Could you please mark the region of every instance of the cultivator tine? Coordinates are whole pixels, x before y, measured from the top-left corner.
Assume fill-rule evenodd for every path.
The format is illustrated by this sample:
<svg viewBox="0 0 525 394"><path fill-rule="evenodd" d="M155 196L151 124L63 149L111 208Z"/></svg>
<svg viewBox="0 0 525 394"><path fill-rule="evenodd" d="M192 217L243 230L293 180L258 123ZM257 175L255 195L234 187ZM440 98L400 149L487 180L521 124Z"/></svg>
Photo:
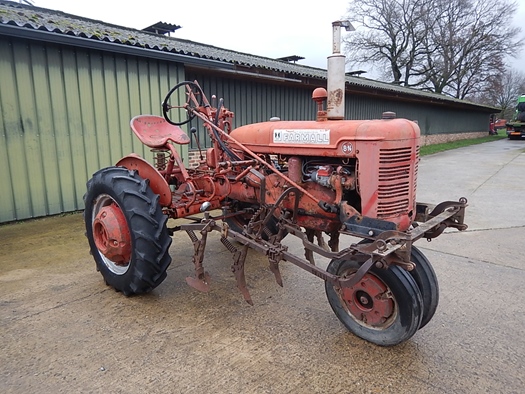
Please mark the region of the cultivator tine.
<svg viewBox="0 0 525 394"><path fill-rule="evenodd" d="M322 231L318 230L316 230L315 233L314 233L317 240L318 245L324 249L324 250L329 251L330 249L328 245L324 239Z"/></svg>
<svg viewBox="0 0 525 394"><path fill-rule="evenodd" d="M198 277L186 277L186 281L188 285L197 290L203 292L209 292L210 290L210 277L208 273L209 272L204 272L203 274Z"/></svg>
<svg viewBox="0 0 525 394"><path fill-rule="evenodd" d="M340 234L339 231L334 231L329 233L330 237L330 238L328 242L328 245L331 251L334 252L339 252L339 238Z"/></svg>
<svg viewBox="0 0 525 394"><path fill-rule="evenodd" d="M333 239L331 236L329 244L326 243L323 237L322 231L310 229L306 229L306 236L308 241L312 243L314 242L314 238L317 239L317 242L320 247L327 251L331 250L331 244ZM315 261L313 256L313 252L311 249L305 248L305 258L313 265L315 265ZM338 240L337 243L338 246Z"/></svg>
<svg viewBox="0 0 525 394"><path fill-rule="evenodd" d="M211 226L207 226L201 230L201 239L199 240L193 230L185 230L192 241L194 246L194 251L193 262L195 266L195 277L187 277L186 280L187 284L197 290L203 292L209 292L210 288L210 275L205 271L202 263L204 256L204 252L206 244L208 232L212 230Z"/></svg>
<svg viewBox="0 0 525 394"><path fill-rule="evenodd" d="M283 287L283 283L281 274L279 268L279 259L269 258L270 268L270 269L274 275L276 281L279 286Z"/></svg>
<svg viewBox="0 0 525 394"><path fill-rule="evenodd" d="M231 268L236 280L238 288L247 303L253 306L254 305L247 287L245 279L245 274L244 269L245 261L249 247L248 244L242 246L240 252L226 237L221 237L221 241L229 251L233 253L233 263Z"/></svg>
<svg viewBox="0 0 525 394"><path fill-rule="evenodd" d="M313 265L315 265L315 261L313 256L313 252L312 250L305 247L305 258ZM313 243L315 230L310 229L306 229L306 236L308 241L312 243Z"/></svg>

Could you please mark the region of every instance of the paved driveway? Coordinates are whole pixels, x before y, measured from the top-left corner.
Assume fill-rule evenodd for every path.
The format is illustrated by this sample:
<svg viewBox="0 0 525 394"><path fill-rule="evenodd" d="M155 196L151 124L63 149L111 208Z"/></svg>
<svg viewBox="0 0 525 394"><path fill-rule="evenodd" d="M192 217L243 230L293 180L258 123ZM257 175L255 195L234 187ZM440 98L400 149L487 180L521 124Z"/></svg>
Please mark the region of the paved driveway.
<svg viewBox="0 0 525 394"><path fill-rule="evenodd" d="M214 234L210 236L205 263L213 281L211 293L202 294L188 287L183 279L192 273L190 240L178 234L170 248L173 259L166 281L150 294L127 298L105 286L88 252L81 214L49 218L0 227L0 393L13 393L363 393L525 393L524 287L525 279L525 142L503 140L424 157L420 164L418 200L431 202L468 197L467 232L448 232L431 243L421 240L417 244L433 263L440 281L441 299L435 318L409 341L393 348L381 348L363 341L348 333L334 316L326 300L322 281L290 264L281 264L285 288L277 286L264 258L251 250L248 260L247 279L255 306L251 308L237 291L230 269L231 257ZM290 248L302 254L298 244L290 241Z"/></svg>

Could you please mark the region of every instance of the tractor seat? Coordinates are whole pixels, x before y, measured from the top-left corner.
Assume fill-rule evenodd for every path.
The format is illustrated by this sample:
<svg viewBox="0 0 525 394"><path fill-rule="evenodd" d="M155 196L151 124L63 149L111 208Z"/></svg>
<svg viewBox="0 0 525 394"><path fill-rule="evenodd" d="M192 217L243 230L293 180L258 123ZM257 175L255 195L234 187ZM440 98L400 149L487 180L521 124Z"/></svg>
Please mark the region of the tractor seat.
<svg viewBox="0 0 525 394"><path fill-rule="evenodd" d="M190 139L184 131L179 127L168 123L163 117L152 115L140 115L133 118L130 123L132 129L142 143L152 148L158 148L165 147L169 141L182 145L189 144Z"/></svg>

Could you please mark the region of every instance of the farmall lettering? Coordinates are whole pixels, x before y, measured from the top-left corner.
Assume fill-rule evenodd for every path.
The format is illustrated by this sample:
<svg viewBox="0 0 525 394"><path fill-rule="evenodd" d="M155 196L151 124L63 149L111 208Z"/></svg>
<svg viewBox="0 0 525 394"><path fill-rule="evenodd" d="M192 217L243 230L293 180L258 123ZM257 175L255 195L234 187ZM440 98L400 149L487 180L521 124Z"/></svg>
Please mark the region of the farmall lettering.
<svg viewBox="0 0 525 394"><path fill-rule="evenodd" d="M302 130L294 129L290 130L282 129L276 129L273 133L273 143L280 144L285 144L328 145L330 144L330 130L326 130L322 129L318 130Z"/></svg>
<svg viewBox="0 0 525 394"><path fill-rule="evenodd" d="M337 317L348 330L367 341L388 347L408 340L434 316L438 302L438 283L430 261L412 244L421 238L429 240L438 236L448 227L465 230L464 217L466 199L443 202L435 206L415 202L420 130L417 124L405 119L388 118L372 120L345 120L325 109L328 92L324 87L315 89L312 96L317 105L316 121L270 121L233 128L234 114L225 107L223 99L210 103L197 82L185 81L173 86L162 103L163 116L139 115L132 119L131 127L136 136L153 151L153 165L136 154L127 155L113 166L98 170L88 182L84 200L86 233L95 262L106 283L126 295L149 292L166 278L171 259L170 252L171 236L189 235L193 256L194 275L185 279L189 285L202 292L210 292L210 277L203 264L208 234L213 231L233 257L226 267L232 271L238 288L247 303L254 305L246 283L244 270L249 247L267 256L270 271L279 285L283 285L280 269L281 261L289 262L324 280L327 299ZM191 128L204 127L212 145L203 153L196 138L201 160L197 168L187 168L178 152L191 140L180 126L190 123ZM295 246L304 246L304 254L296 255L282 242L285 237L297 237ZM316 255L331 260L326 269L316 265ZM344 55L339 78L343 84L335 88L344 91ZM334 32L346 24L334 21ZM333 78L329 61L328 80ZM362 238L360 243L347 236ZM167 219L186 219L171 223ZM184 97L184 102L172 101Z"/></svg>

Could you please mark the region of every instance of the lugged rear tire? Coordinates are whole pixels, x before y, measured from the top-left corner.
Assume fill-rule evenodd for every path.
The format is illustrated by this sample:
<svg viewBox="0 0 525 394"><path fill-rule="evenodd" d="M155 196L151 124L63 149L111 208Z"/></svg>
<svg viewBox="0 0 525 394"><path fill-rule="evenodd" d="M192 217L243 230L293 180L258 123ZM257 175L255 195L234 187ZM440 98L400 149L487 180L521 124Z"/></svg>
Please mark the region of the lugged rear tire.
<svg viewBox="0 0 525 394"><path fill-rule="evenodd" d="M145 293L150 291L159 285L166 277L166 271L171 262L171 258L168 251L172 241L166 228L167 216L163 214L162 208L159 204L159 196L153 192L149 186L149 181L140 177L136 171L120 167L110 167L97 171L87 183L87 191L84 197L85 206L84 217L87 236L90 248L98 269L104 278L107 284L126 295ZM96 234L94 232L94 221L102 209L109 209L122 219L123 227L127 226L128 232L127 236L130 242L128 246L129 253L117 256L112 259L105 256L98 248L94 239L100 240L101 226L95 222Z"/></svg>
<svg viewBox="0 0 525 394"><path fill-rule="evenodd" d="M337 289L329 282L325 282L325 288L328 300L335 314L347 329L355 335L372 343L382 346L391 346L399 344L409 339L416 333L420 326L423 310L423 303L421 294L413 278L404 270L396 266L392 266L387 269L380 269L373 266L360 282L351 288ZM344 260L338 259L331 261L327 268L328 273L345 277L350 277L359 269L360 264L353 260Z"/></svg>

